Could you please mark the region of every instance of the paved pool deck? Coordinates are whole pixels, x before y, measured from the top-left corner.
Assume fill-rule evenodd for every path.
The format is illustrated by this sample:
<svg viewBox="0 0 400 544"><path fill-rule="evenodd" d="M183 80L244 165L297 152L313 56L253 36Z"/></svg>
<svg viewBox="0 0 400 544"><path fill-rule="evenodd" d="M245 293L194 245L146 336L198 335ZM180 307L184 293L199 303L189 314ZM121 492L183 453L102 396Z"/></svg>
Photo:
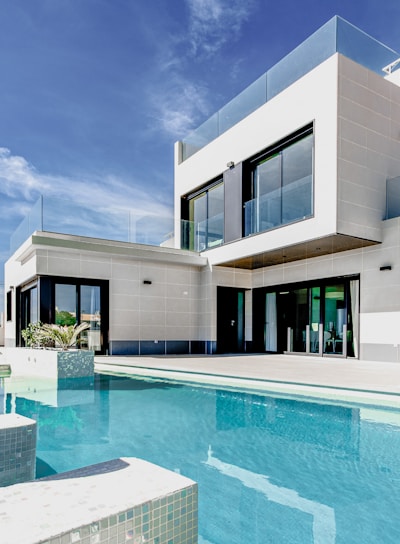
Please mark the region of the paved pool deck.
<svg viewBox="0 0 400 544"><path fill-rule="evenodd" d="M198 356L193 355L171 356L95 356L95 367L98 372L126 374L196 383L221 385L233 387L284 392L299 395L339 398L347 400L374 402L400 406L400 363L365 361L349 359L294 355L248 354L244 355Z"/></svg>

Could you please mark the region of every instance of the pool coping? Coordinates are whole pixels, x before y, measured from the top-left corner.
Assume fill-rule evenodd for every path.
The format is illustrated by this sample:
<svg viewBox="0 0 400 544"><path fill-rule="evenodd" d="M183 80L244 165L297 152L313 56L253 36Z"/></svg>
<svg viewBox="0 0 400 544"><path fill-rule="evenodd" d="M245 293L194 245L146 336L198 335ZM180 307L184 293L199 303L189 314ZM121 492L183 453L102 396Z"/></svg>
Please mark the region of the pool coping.
<svg viewBox="0 0 400 544"><path fill-rule="evenodd" d="M400 409L400 395L394 391L387 391L376 389L367 389L326 384L310 383L302 381L283 380L253 376L243 376L226 373L186 369L171 365L171 358L166 359L166 365L142 364L144 358L138 359L134 357L115 362L116 357L111 361L104 358L95 359L95 371L99 374L136 376L142 378L166 380L174 382L207 386L216 386L239 390L266 392L284 396L309 398L314 401L327 402L325 401L376 406L385 408ZM179 359L180 367L183 359ZM167 363L170 368L166 367Z"/></svg>

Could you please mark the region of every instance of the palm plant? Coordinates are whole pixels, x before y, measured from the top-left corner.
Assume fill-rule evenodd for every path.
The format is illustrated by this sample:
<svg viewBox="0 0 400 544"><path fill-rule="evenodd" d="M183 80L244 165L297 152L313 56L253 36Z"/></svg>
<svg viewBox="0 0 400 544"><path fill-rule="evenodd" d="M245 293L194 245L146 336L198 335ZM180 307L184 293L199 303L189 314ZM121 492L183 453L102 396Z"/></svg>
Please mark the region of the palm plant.
<svg viewBox="0 0 400 544"><path fill-rule="evenodd" d="M79 336L83 331L89 329L90 325L86 321L79 324L69 325L43 324L41 328L41 335L43 339L47 340L51 339L54 343L55 347L59 347L63 350L67 350L72 347L80 343L82 340Z"/></svg>

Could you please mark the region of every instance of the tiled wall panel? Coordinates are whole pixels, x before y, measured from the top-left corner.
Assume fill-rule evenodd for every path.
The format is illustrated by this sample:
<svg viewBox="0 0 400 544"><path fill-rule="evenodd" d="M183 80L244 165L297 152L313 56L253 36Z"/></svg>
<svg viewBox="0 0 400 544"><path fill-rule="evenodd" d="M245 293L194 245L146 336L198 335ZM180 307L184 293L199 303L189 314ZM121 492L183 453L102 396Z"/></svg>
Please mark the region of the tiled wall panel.
<svg viewBox="0 0 400 544"><path fill-rule="evenodd" d="M17 414L2 414L0 417L0 487L32 480L35 476L36 454L36 421Z"/></svg>

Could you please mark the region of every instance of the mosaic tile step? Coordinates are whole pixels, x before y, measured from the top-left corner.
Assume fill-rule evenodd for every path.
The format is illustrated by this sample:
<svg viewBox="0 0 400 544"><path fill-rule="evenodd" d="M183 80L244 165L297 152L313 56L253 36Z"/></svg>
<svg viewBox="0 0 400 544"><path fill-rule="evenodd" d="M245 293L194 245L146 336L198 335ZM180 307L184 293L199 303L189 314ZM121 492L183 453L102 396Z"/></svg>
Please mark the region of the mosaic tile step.
<svg viewBox="0 0 400 544"><path fill-rule="evenodd" d="M22 482L33 480L35 476L36 460L36 421L32 419L13 413L13 414L0 414L0 487Z"/></svg>
<svg viewBox="0 0 400 544"><path fill-rule="evenodd" d="M197 520L197 483L183 476L138 458L121 458L107 462L23 484L18 484L0 489L0 523L2 544L119 544L123 543L138 544L196 544L198 539Z"/></svg>

